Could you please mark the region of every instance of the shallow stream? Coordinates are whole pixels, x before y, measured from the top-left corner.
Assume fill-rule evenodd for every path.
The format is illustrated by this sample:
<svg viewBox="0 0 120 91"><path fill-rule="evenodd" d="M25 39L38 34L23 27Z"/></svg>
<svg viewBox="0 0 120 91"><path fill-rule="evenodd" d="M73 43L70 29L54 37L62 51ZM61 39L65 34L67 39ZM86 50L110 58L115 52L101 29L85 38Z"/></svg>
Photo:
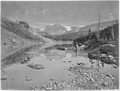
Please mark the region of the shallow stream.
<svg viewBox="0 0 120 91"><path fill-rule="evenodd" d="M91 63L87 57L85 52L81 51L80 51L78 56L75 55L74 49L72 45L71 45L65 50L58 50L58 47L62 47L60 46L56 46L44 48L41 48L41 46L38 47L38 46L32 48L28 51L29 50L23 52L28 53L26 54L31 57L29 62L23 64L19 63L22 61L16 62L18 61L12 62L8 67L6 62L5 66L6 66L3 70L6 72L2 72L2 76L8 76L7 80L2 80L1 85L2 89L12 89L23 90L27 90L31 88L29 87L34 87L38 86L38 87L44 84L46 84L50 82L51 81L59 81L63 80L67 81L75 77L69 70L68 72L68 68L73 66L76 65L78 64L76 63L83 63L86 65L91 67L93 64L93 67L96 67L96 59L92 65L91 64ZM115 75L118 79L119 77L119 68L115 68L111 66L113 65L104 64L104 67L101 66L101 70L102 72L106 72ZM37 70L38 69L33 69L27 66L27 65L31 63L37 63L42 65L46 68L45 69L41 69ZM26 77L30 79L32 79L28 81L27 82ZM64 47L66 46L61 46ZM23 54L25 53L21 53Z"/></svg>

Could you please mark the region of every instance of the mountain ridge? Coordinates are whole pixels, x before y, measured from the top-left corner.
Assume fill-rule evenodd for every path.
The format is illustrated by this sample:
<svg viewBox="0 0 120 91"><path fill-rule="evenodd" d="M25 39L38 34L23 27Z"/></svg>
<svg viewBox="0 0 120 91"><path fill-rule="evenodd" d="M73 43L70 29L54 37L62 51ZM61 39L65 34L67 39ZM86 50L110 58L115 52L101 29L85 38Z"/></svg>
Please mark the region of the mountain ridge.
<svg viewBox="0 0 120 91"><path fill-rule="evenodd" d="M81 36L87 35L90 27L91 31L92 32L93 32L97 31L98 23L94 23L94 24L87 25L83 27L79 28L79 30L78 31L68 32L65 33L60 35L51 35L47 33L42 34L42 36L43 36L57 40L64 40L62 41L70 40L70 41L80 37ZM105 21L100 23L100 30L105 28L109 26L117 23L119 21L117 20L112 20L110 21Z"/></svg>

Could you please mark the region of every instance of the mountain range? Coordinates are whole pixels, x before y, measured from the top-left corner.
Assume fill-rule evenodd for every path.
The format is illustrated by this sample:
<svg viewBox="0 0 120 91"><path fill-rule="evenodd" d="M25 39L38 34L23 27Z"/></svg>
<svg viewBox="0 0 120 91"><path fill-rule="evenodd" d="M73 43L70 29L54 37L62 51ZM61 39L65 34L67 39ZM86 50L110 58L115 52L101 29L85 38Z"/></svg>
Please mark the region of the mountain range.
<svg viewBox="0 0 120 91"><path fill-rule="evenodd" d="M35 26L36 31L42 34L46 34L45 33L47 34L54 35L59 35L64 34L69 32L73 32L79 29L79 27L75 26L66 26L59 24L49 24L51 25L47 25L43 27L37 28Z"/></svg>
<svg viewBox="0 0 120 91"><path fill-rule="evenodd" d="M54 24L46 26L43 31L37 30L40 35L41 33L41 35L46 37L49 38L57 40L64 40L62 41L68 40L72 41L73 40L80 37L81 36L87 35L90 27L92 33L93 32L94 32L98 30L98 23L94 23L94 24L87 25L83 27L79 27L81 28L74 26L68 26L72 29L68 31L65 27L66 26L63 26L59 24ZM117 20L112 20L110 21L105 21L100 23L100 30L101 30L107 27L117 23L119 21Z"/></svg>

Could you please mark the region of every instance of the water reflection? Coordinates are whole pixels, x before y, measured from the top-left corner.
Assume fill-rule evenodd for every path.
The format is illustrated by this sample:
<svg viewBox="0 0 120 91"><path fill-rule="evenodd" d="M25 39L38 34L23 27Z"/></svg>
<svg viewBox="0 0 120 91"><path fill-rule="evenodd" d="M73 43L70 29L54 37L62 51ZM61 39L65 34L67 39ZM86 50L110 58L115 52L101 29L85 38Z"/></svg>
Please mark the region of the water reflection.
<svg viewBox="0 0 120 91"><path fill-rule="evenodd" d="M16 64L24 64L29 62L31 58L39 56L44 57L45 57L50 60L53 61L57 60L61 60L61 59L66 57L67 58L76 57L75 52L75 48L72 44L66 45L68 44L65 44L61 45L56 45L46 46L46 47L43 45L32 45L28 47L22 49L13 54L6 57L2 60L2 69L3 69L11 65ZM79 55L77 56L82 56L87 57L87 54L85 52L81 51L79 51ZM92 61L93 60L89 61L91 64L91 65L96 63L96 60ZM104 67L104 62L101 62L101 66ZM115 65L112 67L117 68Z"/></svg>
<svg viewBox="0 0 120 91"><path fill-rule="evenodd" d="M3 69L11 65L19 63L24 63L23 60L24 62L27 57L28 59L33 57L33 55L27 54L28 52L33 51L34 51L40 48L41 45L33 45L28 47L27 47L20 50L16 52L15 53L8 56L4 58L3 59L1 63L1 65L2 69ZM26 62L28 61L30 60L26 60Z"/></svg>

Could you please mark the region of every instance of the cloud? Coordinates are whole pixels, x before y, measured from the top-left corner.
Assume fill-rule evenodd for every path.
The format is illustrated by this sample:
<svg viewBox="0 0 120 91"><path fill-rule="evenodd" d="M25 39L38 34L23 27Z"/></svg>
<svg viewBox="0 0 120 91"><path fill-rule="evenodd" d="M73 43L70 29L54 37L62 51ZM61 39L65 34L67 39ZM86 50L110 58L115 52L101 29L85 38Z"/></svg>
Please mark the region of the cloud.
<svg viewBox="0 0 120 91"><path fill-rule="evenodd" d="M12 3L8 2L1 3L1 15L5 17L15 17L20 18L24 20L29 22L29 20L31 24L38 22L45 23L66 23L84 25L94 22L98 21L98 14L101 9L101 21L104 20L109 20L114 18L119 17L118 10L117 11L116 7L119 8L118 2L102 1L90 1L92 2L85 1L87 2L78 1L74 2L74 1L72 2L38 2L10 2Z"/></svg>
<svg viewBox="0 0 120 91"><path fill-rule="evenodd" d="M27 10L24 12L27 14L29 14L29 11Z"/></svg>
<svg viewBox="0 0 120 91"><path fill-rule="evenodd" d="M108 14L110 19L114 19L113 13L111 12Z"/></svg>

